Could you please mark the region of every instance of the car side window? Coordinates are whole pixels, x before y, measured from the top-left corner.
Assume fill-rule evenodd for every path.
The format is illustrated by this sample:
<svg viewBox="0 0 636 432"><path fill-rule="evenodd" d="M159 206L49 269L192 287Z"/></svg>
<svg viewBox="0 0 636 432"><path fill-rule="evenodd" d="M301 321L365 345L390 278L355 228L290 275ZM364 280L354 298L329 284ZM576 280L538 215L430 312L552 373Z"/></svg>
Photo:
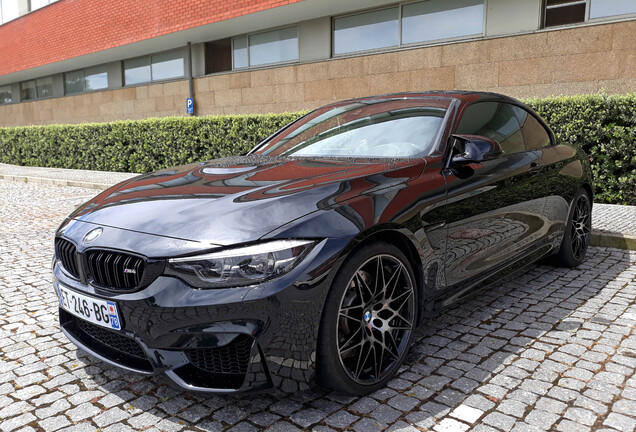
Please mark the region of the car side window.
<svg viewBox="0 0 636 432"><path fill-rule="evenodd" d="M498 141L504 154L511 154L525 151L524 141L518 120L512 105L504 103L492 102L481 102L469 106L465 111L456 130L456 134L478 135L487 137Z"/></svg>
<svg viewBox="0 0 636 432"><path fill-rule="evenodd" d="M517 106L513 106L514 111L521 126L521 130L525 145L526 150L535 150L550 146L551 142L550 136L544 127L534 116L524 109Z"/></svg>

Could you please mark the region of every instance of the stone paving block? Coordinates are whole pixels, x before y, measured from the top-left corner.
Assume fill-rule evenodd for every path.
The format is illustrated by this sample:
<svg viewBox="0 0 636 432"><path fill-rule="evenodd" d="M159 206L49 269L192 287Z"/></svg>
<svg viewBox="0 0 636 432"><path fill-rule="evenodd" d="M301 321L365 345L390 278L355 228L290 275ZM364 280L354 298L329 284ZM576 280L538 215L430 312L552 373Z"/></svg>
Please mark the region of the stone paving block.
<svg viewBox="0 0 636 432"><path fill-rule="evenodd" d="M409 396L399 394L388 400L388 404L392 407L403 412L407 412L411 410L421 402L417 399Z"/></svg>
<svg viewBox="0 0 636 432"><path fill-rule="evenodd" d="M120 422L130 417L130 414L124 411L118 407L114 407L92 418L92 421L96 424L101 428L116 422Z"/></svg>
<svg viewBox="0 0 636 432"><path fill-rule="evenodd" d="M591 430L591 428L572 421L565 419L560 421L556 429L561 432L587 432Z"/></svg>
<svg viewBox="0 0 636 432"><path fill-rule="evenodd" d="M486 424L506 432L510 431L514 427L516 420L515 418L498 412L493 412L484 417L483 422Z"/></svg>
<svg viewBox="0 0 636 432"><path fill-rule="evenodd" d="M437 432L463 432L467 431L470 427L469 425L458 421L453 419L446 418L438 424L433 427L433 430Z"/></svg>
<svg viewBox="0 0 636 432"><path fill-rule="evenodd" d="M47 418L38 422L38 426L39 426L47 432L52 432L64 427L70 425L69 421L65 416L61 415L60 416L50 417Z"/></svg>
<svg viewBox="0 0 636 432"><path fill-rule="evenodd" d="M543 430L547 430L551 428L554 423L559 419L559 415L538 409L535 409L526 415L525 422L529 424L537 427Z"/></svg>
<svg viewBox="0 0 636 432"><path fill-rule="evenodd" d="M387 425L376 420L371 418L363 418L352 425L353 430L357 432L376 432L374 431L380 432L386 430Z"/></svg>
<svg viewBox="0 0 636 432"><path fill-rule="evenodd" d="M127 420L130 425L139 430L144 430L149 428L157 424L162 418L162 417L157 416L150 412L146 412L131 418Z"/></svg>
<svg viewBox="0 0 636 432"><path fill-rule="evenodd" d="M70 408L71 404L67 400L63 399L60 399L52 404L46 407L35 410L35 414L39 419L47 418L51 417L58 413L62 412Z"/></svg>
<svg viewBox="0 0 636 432"><path fill-rule="evenodd" d="M317 423L327 416L327 413L316 409L302 409L304 410L298 411L290 416L289 419L294 423L305 429L312 424Z"/></svg>
<svg viewBox="0 0 636 432"><path fill-rule="evenodd" d="M636 428L636 419L632 418L617 413L612 412L608 416L603 423L603 425L611 427L622 432L633 432Z"/></svg>
<svg viewBox="0 0 636 432"><path fill-rule="evenodd" d="M513 416L519 418L523 418L525 412L527 408L527 405L519 401L512 399L506 399L497 406L497 410L505 414Z"/></svg>
<svg viewBox="0 0 636 432"><path fill-rule="evenodd" d="M15 402L0 409L0 420L9 418L22 413L33 410L34 408L32 405L25 401L21 401L19 402Z"/></svg>
<svg viewBox="0 0 636 432"><path fill-rule="evenodd" d="M36 418L33 414L29 413L25 413L23 414L4 421L0 423L0 429L4 432L9 432L19 428L28 424L31 422L36 420Z"/></svg>
<svg viewBox="0 0 636 432"><path fill-rule="evenodd" d="M451 416L456 418L464 422L471 424L476 422L484 413L484 411L471 407L467 405L460 405L454 410L450 414Z"/></svg>
<svg viewBox="0 0 636 432"><path fill-rule="evenodd" d="M380 404L374 399L369 398L365 397L352 404L350 408L354 411L359 413L363 413L365 414L370 412Z"/></svg>

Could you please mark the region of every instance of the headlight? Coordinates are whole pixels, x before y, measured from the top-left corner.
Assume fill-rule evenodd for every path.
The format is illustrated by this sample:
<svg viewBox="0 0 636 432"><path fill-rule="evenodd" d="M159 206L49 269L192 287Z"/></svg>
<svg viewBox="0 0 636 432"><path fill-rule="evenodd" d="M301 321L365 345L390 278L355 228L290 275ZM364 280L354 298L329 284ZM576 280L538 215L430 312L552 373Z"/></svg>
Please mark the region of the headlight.
<svg viewBox="0 0 636 432"><path fill-rule="evenodd" d="M166 273L180 277L192 285L202 288L213 288L232 287L256 284L282 275L290 271L307 253L313 245L314 241L302 240L278 240L269 242L237 248L222 250L199 256L169 259Z"/></svg>

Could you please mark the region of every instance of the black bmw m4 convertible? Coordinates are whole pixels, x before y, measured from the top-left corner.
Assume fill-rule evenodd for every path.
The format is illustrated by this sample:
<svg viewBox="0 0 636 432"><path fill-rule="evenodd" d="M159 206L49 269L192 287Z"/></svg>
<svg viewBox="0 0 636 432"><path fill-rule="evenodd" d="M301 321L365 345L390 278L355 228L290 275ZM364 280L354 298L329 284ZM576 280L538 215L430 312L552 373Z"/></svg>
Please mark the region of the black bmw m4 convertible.
<svg viewBox="0 0 636 432"><path fill-rule="evenodd" d="M557 141L552 131L536 113L519 101L492 93L438 92L385 95L338 102L311 112L263 141L246 155L192 164L142 175L109 188L70 214L56 232L53 268L61 328L72 343L101 360L140 374L162 374L179 387L202 392L224 392L277 390L292 392L317 382L324 387L351 394L364 394L385 385L403 362L417 326L426 324L425 317L544 257L566 266L576 266L584 259L591 231L592 185L588 158L579 148Z"/></svg>

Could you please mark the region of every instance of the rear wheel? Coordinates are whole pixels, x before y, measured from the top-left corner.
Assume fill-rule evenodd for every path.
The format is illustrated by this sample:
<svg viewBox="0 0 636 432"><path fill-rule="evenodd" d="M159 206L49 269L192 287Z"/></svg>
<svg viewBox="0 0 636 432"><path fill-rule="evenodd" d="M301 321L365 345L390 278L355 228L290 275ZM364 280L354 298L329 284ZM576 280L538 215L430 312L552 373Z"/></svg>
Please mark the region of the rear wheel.
<svg viewBox="0 0 636 432"><path fill-rule="evenodd" d="M354 252L335 278L324 309L319 340L318 379L323 386L345 393L360 395L380 388L393 376L402 363L410 345L416 320L417 291L413 272L406 256L395 246L381 242L376 242Z"/></svg>
<svg viewBox="0 0 636 432"><path fill-rule="evenodd" d="M580 189L575 196L573 202L568 221L557 259L561 265L569 267L574 267L580 264L584 259L589 244L591 232L591 210L592 206L590 197L584 189Z"/></svg>

